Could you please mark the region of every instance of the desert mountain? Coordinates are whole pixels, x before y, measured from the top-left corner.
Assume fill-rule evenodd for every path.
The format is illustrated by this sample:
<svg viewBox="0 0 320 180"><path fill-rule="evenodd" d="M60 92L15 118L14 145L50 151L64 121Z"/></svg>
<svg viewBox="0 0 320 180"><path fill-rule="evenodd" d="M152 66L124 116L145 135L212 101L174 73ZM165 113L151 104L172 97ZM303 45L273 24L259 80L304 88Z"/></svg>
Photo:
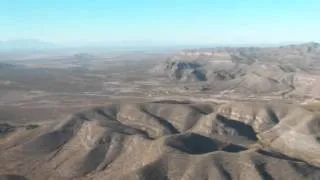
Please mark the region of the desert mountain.
<svg viewBox="0 0 320 180"><path fill-rule="evenodd" d="M316 84L320 75L320 44L316 43L307 43L307 44L283 46L279 47L268 47L260 48L256 47L228 48L196 49L184 50L150 70L150 73L157 74L161 74L167 76L172 80L184 83L189 82L203 82L207 84L206 89L210 89L216 92L227 91L244 94L277 94L287 96L320 96L316 92L320 92Z"/></svg>
<svg viewBox="0 0 320 180"><path fill-rule="evenodd" d="M179 52L156 53L146 52L71 52L64 55L30 52L27 58L10 58L10 53L1 56L0 72L0 179L40 180L45 179L74 179L177 180L212 179L216 180L281 179L311 180L320 178L320 139L319 130L320 108L320 64L319 43L306 44L277 47L225 47L192 49Z"/></svg>
<svg viewBox="0 0 320 180"><path fill-rule="evenodd" d="M313 179L320 176L320 167L318 114L296 106L283 104L241 103L201 103L166 101L112 104L105 107L98 107L77 113L62 123L54 123L31 127L8 125L1 125L0 134L5 138L1 140L0 155L1 162L0 173L10 178L15 176L27 179L150 179L158 180L169 179L303 179Z"/></svg>

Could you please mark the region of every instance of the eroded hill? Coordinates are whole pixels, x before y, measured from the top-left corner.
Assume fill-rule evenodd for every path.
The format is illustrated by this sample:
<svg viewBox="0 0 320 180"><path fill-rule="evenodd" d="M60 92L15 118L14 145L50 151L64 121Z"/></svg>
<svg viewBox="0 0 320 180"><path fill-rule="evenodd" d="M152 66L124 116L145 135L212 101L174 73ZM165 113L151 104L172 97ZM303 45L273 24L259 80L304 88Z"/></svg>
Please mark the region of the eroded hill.
<svg viewBox="0 0 320 180"><path fill-rule="evenodd" d="M0 56L4 63L0 63L0 179L168 179L172 180L189 179L244 179L317 179L320 175L320 155L319 114L320 110L319 99L320 60L319 46L316 42L306 44L264 48L255 47L198 49L184 50L178 53L118 52L85 52L54 54L21 54Z"/></svg>
<svg viewBox="0 0 320 180"><path fill-rule="evenodd" d="M196 49L184 50L169 59L165 62L158 65L150 71L150 73L167 75L172 80L179 82L202 82L206 84L206 90L214 93L221 92L230 92L249 95L277 95L280 97L296 97L300 98L309 97L313 97L318 98L320 90L318 85L320 77L320 45L317 43L306 43L308 44L293 45L277 47L262 48L254 47L232 48L225 47L208 49Z"/></svg>
<svg viewBox="0 0 320 180"><path fill-rule="evenodd" d="M240 103L199 103L172 101L160 101L140 103L119 103L101 107L97 107L77 113L62 123L57 122L28 128L24 127L16 127L9 125L1 126L1 134L6 133L5 137L1 137L0 158L0 174L11 176L23 177L27 179L152 179L250 179L311 179L320 176L319 131L319 115L304 108L286 104Z"/></svg>

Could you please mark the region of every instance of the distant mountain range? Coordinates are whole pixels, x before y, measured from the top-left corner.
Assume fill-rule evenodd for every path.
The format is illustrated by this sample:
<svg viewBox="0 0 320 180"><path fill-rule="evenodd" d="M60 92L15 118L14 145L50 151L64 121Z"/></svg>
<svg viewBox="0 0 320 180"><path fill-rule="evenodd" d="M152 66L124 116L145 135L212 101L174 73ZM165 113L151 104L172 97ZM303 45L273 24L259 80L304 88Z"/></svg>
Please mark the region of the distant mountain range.
<svg viewBox="0 0 320 180"><path fill-rule="evenodd" d="M229 45L225 44L189 44L164 42L142 41L130 41L108 42L87 43L81 44L71 44L67 45L57 44L50 42L40 40L36 39L16 39L12 40L0 41L0 52L17 51L17 50L22 51L46 50L65 49L79 50L86 49L101 49L124 50L147 50L153 49L151 50L160 49L187 49L202 48L206 48L221 47L219 48L227 47L231 48L232 47L276 47L280 45L297 44L300 43L292 43L270 44L258 44L254 45L240 44ZM313 45L319 43L306 43Z"/></svg>
<svg viewBox="0 0 320 180"><path fill-rule="evenodd" d="M18 39L16 40L0 41L0 51L4 51L19 50L36 50L47 49L51 49L58 48L58 45L57 45L53 43L43 41L34 39Z"/></svg>

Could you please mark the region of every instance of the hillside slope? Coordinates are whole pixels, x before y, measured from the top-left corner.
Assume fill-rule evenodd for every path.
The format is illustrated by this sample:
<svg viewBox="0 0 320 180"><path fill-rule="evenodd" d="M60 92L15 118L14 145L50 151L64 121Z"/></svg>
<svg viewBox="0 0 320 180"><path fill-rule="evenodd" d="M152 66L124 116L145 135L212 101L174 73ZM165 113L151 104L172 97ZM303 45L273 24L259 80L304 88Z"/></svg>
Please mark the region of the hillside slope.
<svg viewBox="0 0 320 180"><path fill-rule="evenodd" d="M236 103L225 103L221 104L166 101L157 102L112 104L105 107L97 107L77 113L62 123L53 122L45 125L29 127L9 125L3 126L0 151L0 174L10 177L18 176L27 179L152 179L244 179L310 179L319 177L320 173L319 133L319 115L305 109L286 104Z"/></svg>

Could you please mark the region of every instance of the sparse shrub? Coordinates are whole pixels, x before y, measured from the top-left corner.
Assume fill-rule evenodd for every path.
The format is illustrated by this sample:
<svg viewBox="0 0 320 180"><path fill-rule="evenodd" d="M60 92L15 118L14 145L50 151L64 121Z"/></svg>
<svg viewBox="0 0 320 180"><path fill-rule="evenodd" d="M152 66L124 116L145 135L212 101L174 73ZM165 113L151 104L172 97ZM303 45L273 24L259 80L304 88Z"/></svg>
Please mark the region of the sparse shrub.
<svg viewBox="0 0 320 180"><path fill-rule="evenodd" d="M15 130L15 127L8 124L0 124L0 138L3 138L7 136L7 135Z"/></svg>
<svg viewBox="0 0 320 180"><path fill-rule="evenodd" d="M39 125L37 124L28 124L25 128L28 130L34 129L39 127Z"/></svg>

